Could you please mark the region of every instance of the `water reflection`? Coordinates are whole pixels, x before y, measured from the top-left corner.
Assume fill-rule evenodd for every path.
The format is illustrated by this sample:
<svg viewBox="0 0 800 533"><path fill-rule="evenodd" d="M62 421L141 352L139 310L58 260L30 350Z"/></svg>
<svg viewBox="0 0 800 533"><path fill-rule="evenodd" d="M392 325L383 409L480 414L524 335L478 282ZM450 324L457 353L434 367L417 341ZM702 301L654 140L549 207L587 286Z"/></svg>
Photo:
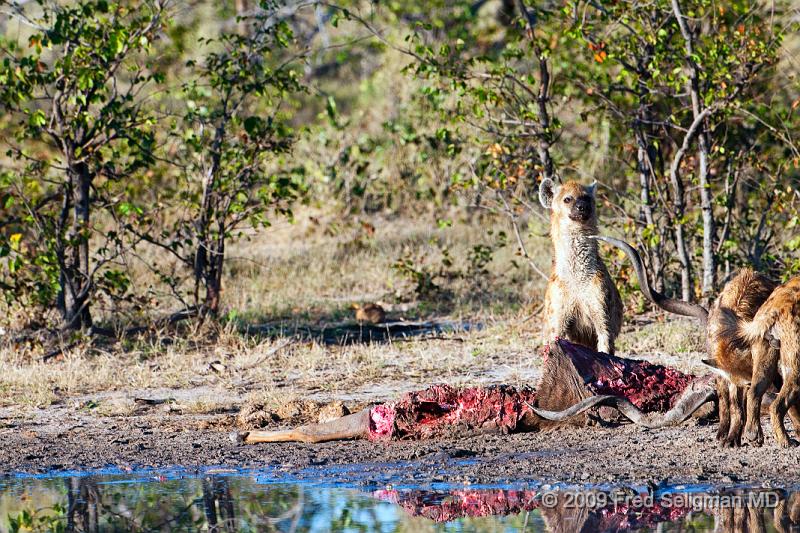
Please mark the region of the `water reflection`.
<svg viewBox="0 0 800 533"><path fill-rule="evenodd" d="M369 490L304 483L278 483L276 476L250 472L207 473L191 475L184 472L157 473L145 472L137 475L120 473L33 478L11 478L0 481L0 531L221 531L230 532L263 531L301 532L320 531L518 531L687 531L800 532L800 492L789 490L746 490L741 488L687 487L587 487L453 488L426 490L413 488Z"/></svg>
<svg viewBox="0 0 800 533"><path fill-rule="evenodd" d="M800 531L800 492L788 493L782 490L756 490L698 491L694 488L682 491L672 488L665 490L640 492L630 488L600 489L581 489L573 487L564 489L516 490L457 490L438 492L417 490L405 491L381 490L374 493L375 498L395 503L411 516L419 516L438 522L451 522L462 518L513 515L537 510L545 530L555 532L664 530L664 526L670 526L674 529L759 532L764 531Z"/></svg>

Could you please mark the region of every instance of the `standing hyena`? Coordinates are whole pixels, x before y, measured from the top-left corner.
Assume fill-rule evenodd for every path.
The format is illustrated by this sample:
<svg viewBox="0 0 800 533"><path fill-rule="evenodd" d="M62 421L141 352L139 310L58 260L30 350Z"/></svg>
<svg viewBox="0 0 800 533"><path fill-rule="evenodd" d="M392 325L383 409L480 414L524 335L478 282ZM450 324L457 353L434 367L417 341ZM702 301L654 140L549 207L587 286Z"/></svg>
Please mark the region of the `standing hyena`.
<svg viewBox="0 0 800 533"><path fill-rule="evenodd" d="M766 306L777 284L765 276L745 267L725 285L709 311L699 304L670 298L651 288L644 264L639 254L630 244L614 238L599 236L597 238L622 250L630 259L642 293L647 299L668 312L697 319L705 331L707 351L711 359L703 361L721 374L717 387L720 422L717 437L723 446L740 446L742 435L745 397L754 394L754 388L748 388L754 374L754 365L758 368L756 348L751 341L743 340L737 324L741 321L748 322ZM777 350L761 351L765 369L774 363ZM748 409L754 408L756 413L760 412L759 406L747 398ZM773 383L780 389L780 378L773 373ZM800 428L800 414L797 419ZM764 382L763 387L770 385Z"/></svg>
<svg viewBox="0 0 800 533"><path fill-rule="evenodd" d="M722 309L722 319L725 323L726 335L734 336L751 351L745 362L752 363L752 373L746 399L747 418L745 435L750 442L758 446L763 445L763 434L760 422L760 409L762 397L769 387L776 383L780 384L778 396L770 406L771 421L777 442L782 447L798 446L799 442L789 437L784 425L784 417L789 413L796 433L800 433L800 276L796 276L774 290L753 317L751 321L743 320L728 309Z"/></svg>
<svg viewBox="0 0 800 533"><path fill-rule="evenodd" d="M597 217L595 197L595 184L585 186L573 181L556 186L550 179L544 179L540 186L539 194L542 205L551 210L551 236L554 250L552 268L545 298L545 323L542 342L549 343L556 337L563 337L571 341L605 353L614 354L614 341L620 332L622 321L622 303L619 293L598 253L598 245L593 236L597 235Z"/></svg>

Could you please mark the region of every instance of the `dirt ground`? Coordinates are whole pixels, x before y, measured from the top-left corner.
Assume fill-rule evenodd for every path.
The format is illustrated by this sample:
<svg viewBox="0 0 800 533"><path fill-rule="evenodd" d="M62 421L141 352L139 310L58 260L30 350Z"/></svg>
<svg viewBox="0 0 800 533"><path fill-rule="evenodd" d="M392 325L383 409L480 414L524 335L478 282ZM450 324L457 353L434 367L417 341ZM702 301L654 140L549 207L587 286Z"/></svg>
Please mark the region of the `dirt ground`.
<svg viewBox="0 0 800 533"><path fill-rule="evenodd" d="M715 440L715 425L692 421L673 428L646 430L630 425L613 428L587 427L533 434L489 435L418 442L396 442L385 444L356 441L309 445L288 443L280 444L238 445L231 442L229 434L236 426L236 414L179 414L171 405L143 405L127 416L99 416L73 404L53 405L21 417L11 408L0 409L0 472L7 474L113 467L124 468L216 465L241 468L267 468L290 478L304 478L318 481L375 484L485 483L554 482L608 483L709 483L787 486L800 483L800 449L779 450L769 434L764 448L719 449Z"/></svg>

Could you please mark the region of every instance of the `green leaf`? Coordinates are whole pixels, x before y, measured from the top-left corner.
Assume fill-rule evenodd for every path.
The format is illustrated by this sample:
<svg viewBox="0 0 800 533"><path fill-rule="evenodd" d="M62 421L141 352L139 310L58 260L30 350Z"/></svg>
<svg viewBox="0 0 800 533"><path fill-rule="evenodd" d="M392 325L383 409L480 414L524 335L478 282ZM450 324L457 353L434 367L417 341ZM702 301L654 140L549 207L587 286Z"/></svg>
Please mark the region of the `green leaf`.
<svg viewBox="0 0 800 533"><path fill-rule="evenodd" d="M329 95L326 102L326 111L328 116L331 121L335 123L337 118L337 106L334 97Z"/></svg>
<svg viewBox="0 0 800 533"><path fill-rule="evenodd" d="M44 127L47 122L47 118L43 110L37 110L32 114L30 115L29 119L29 123L32 127L36 128L40 128Z"/></svg>
<svg viewBox="0 0 800 533"><path fill-rule="evenodd" d="M255 116L250 116L245 119L244 123L244 127L248 134L253 137L257 136L260 132L262 121L259 117Z"/></svg>

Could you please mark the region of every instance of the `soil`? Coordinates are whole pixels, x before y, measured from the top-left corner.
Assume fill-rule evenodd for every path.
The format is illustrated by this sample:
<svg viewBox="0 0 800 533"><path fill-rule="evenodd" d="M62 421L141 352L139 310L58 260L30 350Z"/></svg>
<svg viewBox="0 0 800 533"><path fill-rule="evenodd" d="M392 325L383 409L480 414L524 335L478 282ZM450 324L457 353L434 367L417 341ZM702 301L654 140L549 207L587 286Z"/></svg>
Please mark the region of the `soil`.
<svg viewBox="0 0 800 533"><path fill-rule="evenodd" d="M455 437L435 440L380 443L353 441L308 445L295 443L239 445L229 440L229 433L237 428L235 412L197 415L175 413L170 405L141 405L136 412L126 416L100 416L87 410L63 404L30 413L11 408L0 409L0 474L39 473L54 470L86 470L110 467L125 469L144 467L164 468L173 466L196 467L212 465L225 467L267 469L288 479L374 484L428 484L440 482L463 484L495 484L532 482L627 483L717 483L782 487L800 484L800 449L780 450L771 437L768 418L763 420L767 441L763 448L719 449L715 439L716 425L696 420L675 427L648 431L636 426L566 428L540 433Z"/></svg>

